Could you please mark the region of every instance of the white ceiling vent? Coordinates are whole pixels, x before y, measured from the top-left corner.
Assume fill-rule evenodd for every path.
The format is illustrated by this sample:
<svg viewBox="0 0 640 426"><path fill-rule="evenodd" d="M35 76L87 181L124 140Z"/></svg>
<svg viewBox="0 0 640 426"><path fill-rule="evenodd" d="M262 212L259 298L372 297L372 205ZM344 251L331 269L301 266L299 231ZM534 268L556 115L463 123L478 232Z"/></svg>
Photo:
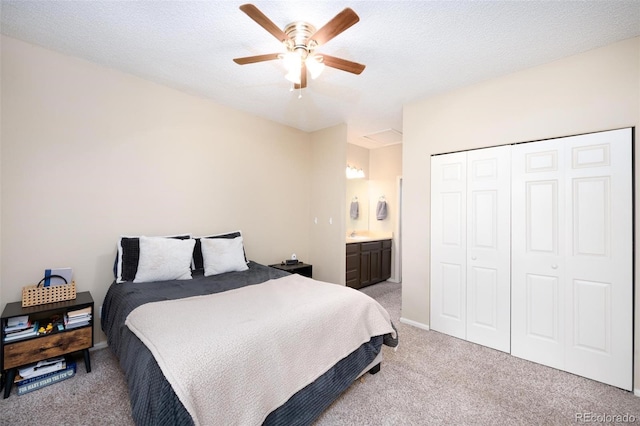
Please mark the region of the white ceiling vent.
<svg viewBox="0 0 640 426"><path fill-rule="evenodd" d="M382 146L397 144L402 142L402 133L394 129L387 129L380 131L362 136L363 138L381 145Z"/></svg>

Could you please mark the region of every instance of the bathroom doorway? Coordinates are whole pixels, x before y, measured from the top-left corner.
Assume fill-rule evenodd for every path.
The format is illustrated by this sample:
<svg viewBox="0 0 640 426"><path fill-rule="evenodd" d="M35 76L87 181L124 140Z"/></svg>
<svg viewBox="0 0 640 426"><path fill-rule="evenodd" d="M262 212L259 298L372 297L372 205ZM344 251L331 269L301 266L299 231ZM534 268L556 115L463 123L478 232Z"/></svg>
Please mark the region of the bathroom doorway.
<svg viewBox="0 0 640 426"><path fill-rule="evenodd" d="M398 218L396 222L396 230L395 228L396 242L394 264L395 273L393 279L400 284L402 281L402 233L402 190L403 180L402 176L398 176L396 180L397 192L397 206Z"/></svg>

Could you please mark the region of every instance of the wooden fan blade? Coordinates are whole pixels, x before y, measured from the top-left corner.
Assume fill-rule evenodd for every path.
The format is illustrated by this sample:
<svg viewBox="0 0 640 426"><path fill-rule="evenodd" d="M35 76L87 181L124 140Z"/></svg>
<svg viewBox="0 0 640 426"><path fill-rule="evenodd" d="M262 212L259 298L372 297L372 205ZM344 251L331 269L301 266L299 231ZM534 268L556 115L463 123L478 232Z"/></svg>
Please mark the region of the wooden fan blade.
<svg viewBox="0 0 640 426"><path fill-rule="evenodd" d="M294 89L299 89L308 87L307 86L307 69L305 64L303 62L301 69L301 84L294 84Z"/></svg>
<svg viewBox="0 0 640 426"><path fill-rule="evenodd" d="M253 4L245 4L240 6L240 10L242 11L276 38L281 42L287 39L287 35L277 26Z"/></svg>
<svg viewBox="0 0 640 426"><path fill-rule="evenodd" d="M242 65L259 62L274 60L279 59L279 53L273 53L271 54L266 54L246 57L236 58L232 60L236 63Z"/></svg>
<svg viewBox="0 0 640 426"><path fill-rule="evenodd" d="M318 46L324 44L359 21L358 15L350 8L346 8L337 15L310 37L310 39L315 40Z"/></svg>
<svg viewBox="0 0 640 426"><path fill-rule="evenodd" d="M338 69L355 74L359 74L365 69L365 65L350 61L340 58L331 56L324 54L320 54L323 58L323 63L327 66Z"/></svg>

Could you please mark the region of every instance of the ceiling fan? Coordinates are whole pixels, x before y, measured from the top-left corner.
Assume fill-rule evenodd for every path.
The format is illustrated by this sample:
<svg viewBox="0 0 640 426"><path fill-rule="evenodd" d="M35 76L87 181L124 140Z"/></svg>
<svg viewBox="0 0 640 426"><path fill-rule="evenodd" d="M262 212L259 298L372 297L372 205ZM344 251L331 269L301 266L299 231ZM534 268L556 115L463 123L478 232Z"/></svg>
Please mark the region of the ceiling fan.
<svg viewBox="0 0 640 426"><path fill-rule="evenodd" d="M346 8L318 30L311 24L301 21L290 23L282 30L277 26L253 4L244 4L239 8L252 19L280 41L285 46L285 53L273 53L232 59L238 64L242 65L259 62L282 59L287 72L286 78L293 83L294 89L301 89L307 87L307 75L310 74L312 78L316 78L326 66L338 69L355 74L359 74L365 69L365 65L329 55L316 53L315 49L332 39L359 21L358 15L351 8Z"/></svg>

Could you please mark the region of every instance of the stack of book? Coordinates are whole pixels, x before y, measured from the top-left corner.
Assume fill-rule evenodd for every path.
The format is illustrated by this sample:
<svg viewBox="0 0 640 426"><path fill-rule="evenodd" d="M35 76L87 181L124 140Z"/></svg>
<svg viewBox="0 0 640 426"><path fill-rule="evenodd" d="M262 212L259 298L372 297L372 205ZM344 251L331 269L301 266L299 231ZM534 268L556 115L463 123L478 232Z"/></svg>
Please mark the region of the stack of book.
<svg viewBox="0 0 640 426"><path fill-rule="evenodd" d="M21 316L8 318L5 326L4 327L4 342L9 342L17 340L21 340L38 335L38 321L32 322L27 315Z"/></svg>
<svg viewBox="0 0 640 426"><path fill-rule="evenodd" d="M19 368L18 371L19 375L16 376L15 383L17 387L18 395L22 395L66 379L72 377L76 371L76 363L72 358L58 357L45 360Z"/></svg>
<svg viewBox="0 0 640 426"><path fill-rule="evenodd" d="M70 329L84 326L89 325L92 317L91 314L91 307L84 308L72 311L68 311L65 316L65 328Z"/></svg>

